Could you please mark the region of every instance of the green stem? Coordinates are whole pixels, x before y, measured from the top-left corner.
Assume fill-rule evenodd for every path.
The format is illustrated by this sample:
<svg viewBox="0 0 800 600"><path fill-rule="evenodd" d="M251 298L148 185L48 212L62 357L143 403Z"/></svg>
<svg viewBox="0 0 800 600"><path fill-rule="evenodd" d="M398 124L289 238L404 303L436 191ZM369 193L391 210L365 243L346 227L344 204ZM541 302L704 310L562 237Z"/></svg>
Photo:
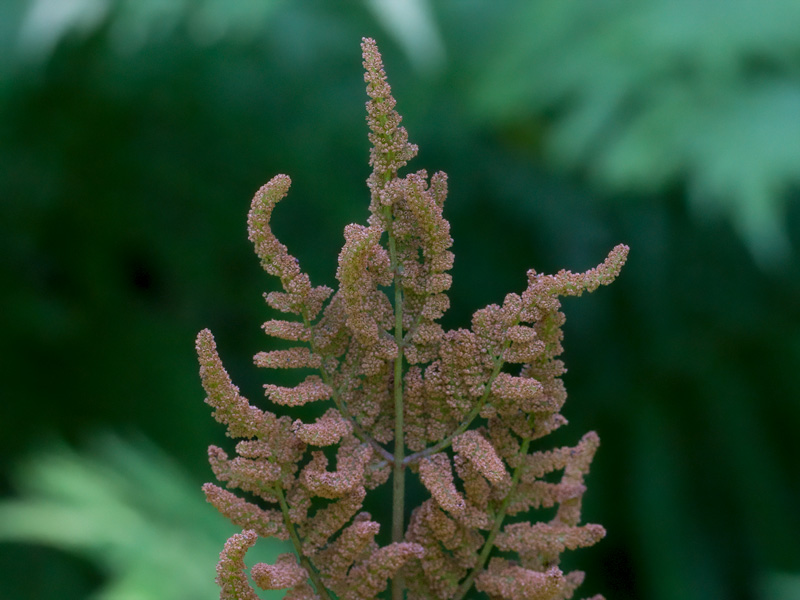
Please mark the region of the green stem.
<svg viewBox="0 0 800 600"><path fill-rule="evenodd" d="M467 577L461 584L452 598L452 600L461 600L468 592L472 586L477 575L482 572L494 546L494 541L502 526L509 506L521 476L523 467L524 461L520 461L513 474L511 486L496 515L492 528L489 533L478 559L477 563ZM527 456L531 438L523 438L523 443L520 450L520 456Z"/></svg>
<svg viewBox="0 0 800 600"><path fill-rule="evenodd" d="M399 542L403 541L405 530L404 524L405 468L403 461L405 451L404 444L403 415L403 350L404 346L402 322L403 314L403 296L399 278L396 241L391 229L392 217L392 207L385 207L383 213L385 218L391 266L394 276L394 300L395 318L394 337L397 349L397 356L394 363L394 398L395 420L394 452L391 461L393 464L392 542ZM401 575L397 574L392 580L392 600L403 600L405 585ZM390 169L380 173L380 181L385 185L398 175ZM390 150L386 152L387 164L391 164L394 157L394 151ZM387 144L391 145L392 135L381 134ZM383 115L379 117L380 125L385 125L387 116ZM383 98L375 98L376 103L383 103Z"/></svg>
<svg viewBox="0 0 800 600"><path fill-rule="evenodd" d="M454 438L463 433L467 430L474 419L477 418L481 410L486 403L491 392L491 388L494 381L501 371L505 363L503 357L505 350L509 348L511 343L507 338L503 343L498 356L495 358L493 370L488 379L483 393L481 397L459 426L449 435L432 446L405 457L404 464L407 465L417 462L426 457L436 453L450 446Z"/></svg>
<svg viewBox="0 0 800 600"><path fill-rule="evenodd" d="M384 448L366 431L363 428L349 412L345 402L340 399L337 389L333 385L332 377L323 366L320 366L320 373L325 384L331 388L332 392L331 396L334 404L344 418L352 423L355 435L363 442L367 443L382 456L383 459L391 463L394 459L393 455ZM311 326L307 313L304 308L302 312L302 316L306 329L310 330ZM313 354L318 352L312 340L308 343Z"/></svg>
<svg viewBox="0 0 800 600"><path fill-rule="evenodd" d="M405 452L404 441L403 388L403 294L399 279L396 242L391 230L387 230L391 266L394 273L394 297L395 319L394 336L397 348L397 356L394 363L394 396L395 424L393 470L392 540L394 542L403 542L405 531L404 515L405 511L404 503L405 495L405 466L403 462ZM404 580L398 575L393 578L392 585L392 600L402 600L404 595ZM387 207L385 214L389 223L391 219L391 209Z"/></svg>
<svg viewBox="0 0 800 600"><path fill-rule="evenodd" d="M333 389L332 397L334 404L344 418L352 423L355 435L362 441L369 444L382 458L390 463L394 461L394 455L381 446L357 421L349 412L345 403L341 400L332 384L330 376L324 369L320 369L323 381Z"/></svg>
<svg viewBox="0 0 800 600"><path fill-rule="evenodd" d="M331 596L320 579L318 572L309 559L303 552L302 543L297 532L294 524L291 520L289 514L289 508L283 490L279 486L275 486L274 491L278 497L285 524L287 528L296 553L302 565L306 570L316 589L316 591L322 600L332 600Z"/></svg>

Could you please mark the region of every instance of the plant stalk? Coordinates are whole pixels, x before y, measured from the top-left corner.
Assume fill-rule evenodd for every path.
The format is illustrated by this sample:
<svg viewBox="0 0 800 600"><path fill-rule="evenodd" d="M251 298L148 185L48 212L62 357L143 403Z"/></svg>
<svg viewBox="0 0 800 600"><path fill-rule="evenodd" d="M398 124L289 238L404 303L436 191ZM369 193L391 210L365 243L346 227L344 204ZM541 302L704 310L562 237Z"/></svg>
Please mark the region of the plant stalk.
<svg viewBox="0 0 800 600"><path fill-rule="evenodd" d="M521 476L523 467L523 462L519 462L521 463L516 467L512 476L512 484L497 513L492 527L480 554L476 565L461 584L452 598L452 600L461 600L469 591L472 586L477 575L482 572L494 546L494 541L502 526L509 506ZM531 440L530 438L524 438L520 451L520 455L524 457L528 452Z"/></svg>
<svg viewBox="0 0 800 600"><path fill-rule="evenodd" d="M412 454L404 458L404 464L408 465L417 462L426 457L436 453L450 446L454 438L463 433L468 429L473 420L479 416L480 411L486 403L491 392L491 386L501 371L505 363L503 356L505 352L510 346L510 340L506 339L503 343L499 355L495 358L495 362L493 370L489 377L484 391L481 397L468 414L460 425L449 435L432 446Z"/></svg>
<svg viewBox="0 0 800 600"><path fill-rule="evenodd" d="M394 398L395 420L393 470L392 534L392 542L402 542L405 534L405 525L404 521L405 509L405 467L403 460L405 453L404 438L403 391L403 300L402 288L399 281L396 241L390 229L387 234L391 265L394 275L394 299L395 319L394 336L397 348L397 356L394 362ZM392 600L403 600L405 584L401 575L397 574L392 581ZM391 218L391 209L387 208L386 212L389 223Z"/></svg>
<svg viewBox="0 0 800 600"><path fill-rule="evenodd" d="M282 488L276 485L274 489L278 497L285 524L287 528L296 553L301 564L306 570L316 589L317 593L322 600L333 600L322 582L317 571L307 556L304 555L301 541L295 527L290 518L289 513L289 508Z"/></svg>

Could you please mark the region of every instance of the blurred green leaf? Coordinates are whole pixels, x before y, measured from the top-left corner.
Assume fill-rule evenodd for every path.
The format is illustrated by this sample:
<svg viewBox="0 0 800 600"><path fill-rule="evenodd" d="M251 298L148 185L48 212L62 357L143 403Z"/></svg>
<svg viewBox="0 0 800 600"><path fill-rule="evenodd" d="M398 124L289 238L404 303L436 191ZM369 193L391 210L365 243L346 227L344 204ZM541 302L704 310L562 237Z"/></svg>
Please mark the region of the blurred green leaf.
<svg viewBox="0 0 800 600"><path fill-rule="evenodd" d="M219 592L214 582L215 566L224 541L236 530L207 503L201 490L163 453L142 438L130 443L110 433L94 439L92 452L77 453L65 446L56 447L19 462L14 479L21 496L0 502L0 542L39 544L53 547L85 557L107 574L107 581L94 597L98 600L184 600L215 597ZM270 562L290 548L277 540L262 540L247 559ZM269 592L263 598L280 598L283 592Z"/></svg>
<svg viewBox="0 0 800 600"><path fill-rule="evenodd" d="M372 12L377 20L402 48L413 64L422 72L430 74L440 71L445 60L445 46L428 0L365 0L367 6Z"/></svg>
<svg viewBox="0 0 800 600"><path fill-rule="evenodd" d="M536 113L551 123L547 143L550 154L563 165L586 172L610 191L652 192L685 181L691 205L702 215L720 213L729 217L756 257L765 263L786 258L790 248L783 221L786 192L800 183L800 42L795 26L800 20L800 4L791 0L776 0L767 7L747 0L733 0L725 3L682 0L650 0L635 4L610 0L587 3L542 0L506 3L510 16L485 63L474 93L474 110L509 125Z"/></svg>
<svg viewBox="0 0 800 600"><path fill-rule="evenodd" d="M37 60L47 59L62 40L69 36L90 34L110 19L112 38L118 51L125 53L137 50L146 44L170 34L180 27L186 27L200 44L214 43L228 37L248 40L257 35L281 0L239 0L234 3L217 0L31 0L26 3L17 41L18 49L25 58Z"/></svg>
<svg viewBox="0 0 800 600"><path fill-rule="evenodd" d="M800 574L793 574L773 572L768 574L762 578L762 583L759 598L759 600L800 600Z"/></svg>

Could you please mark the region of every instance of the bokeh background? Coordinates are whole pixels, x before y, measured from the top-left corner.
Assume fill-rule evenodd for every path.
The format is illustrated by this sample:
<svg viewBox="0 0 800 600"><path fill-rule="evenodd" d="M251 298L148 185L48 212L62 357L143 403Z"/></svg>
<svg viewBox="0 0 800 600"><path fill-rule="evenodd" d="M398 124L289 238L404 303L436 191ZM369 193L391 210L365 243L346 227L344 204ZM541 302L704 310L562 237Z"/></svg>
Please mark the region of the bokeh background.
<svg viewBox="0 0 800 600"><path fill-rule="evenodd" d="M448 204L456 257L449 326L465 326L473 310L525 287L525 270L586 269L598 263L615 243L629 243L632 255L618 282L591 295L566 301L567 426L558 443L573 443L590 428L604 440L589 477L584 517L607 527L608 537L596 547L574 553L574 562L589 573L583 592L617 600L800 599L800 477L798 441L800 406L800 4L792 0L669 0L566 2L559 0L370 0L345 2L246 0L6 0L0 3L0 327L0 599L176 600L216 597L212 565L230 527L204 503L198 486L210 478L204 448L225 441L203 401L192 344L198 329L211 327L233 377L251 399L260 396L261 374L251 367L250 356L269 346L258 327L270 314L259 295L276 284L261 271L245 237L245 217L253 191L278 172L292 175L294 187L275 214L273 227L317 282L332 284L344 224L366 220L368 157L359 43L363 35L377 38L410 136L422 149L411 167L446 171L451 178Z"/></svg>

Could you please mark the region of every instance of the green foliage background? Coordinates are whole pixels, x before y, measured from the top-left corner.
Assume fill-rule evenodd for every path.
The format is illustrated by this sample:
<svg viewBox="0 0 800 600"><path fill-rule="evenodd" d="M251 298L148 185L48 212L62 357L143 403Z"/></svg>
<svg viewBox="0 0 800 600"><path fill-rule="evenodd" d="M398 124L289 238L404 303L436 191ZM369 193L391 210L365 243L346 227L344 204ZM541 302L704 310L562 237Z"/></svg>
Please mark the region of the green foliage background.
<svg viewBox="0 0 800 600"><path fill-rule="evenodd" d="M211 327L234 378L251 398L260 397L260 382L249 358L266 344L257 326L269 315L259 296L275 283L261 272L245 237L244 220L253 191L277 172L289 173L295 185L273 219L276 232L319 283L332 283L344 224L366 219L367 143L358 41L367 34L378 39L409 135L422 149L411 167L448 172L451 191L445 214L452 221L456 261L449 326L464 324L473 310L525 286L524 270L588 269L619 241L631 245L631 258L617 284L566 305L567 418L564 444L595 428L604 442L590 475L585 517L608 528L608 539L574 558L589 573L585 593L603 592L610 599L786 599L800 597L800 477L795 439L800 419L800 276L797 197L800 174L800 11L796 2L647 0L633 7L621 2L371 0L343 3L259 1L9 0L0 5L0 314L3 414L0 418L0 491L9 496L28 491L12 485L12 467L53 436L77 445L97 429L142 432L175 458L195 486L210 478L204 447L223 438L203 404L192 344L197 329ZM62 549L0 542L0 586L4 600L85 598L115 574L89 551L79 559ZM103 466L124 474L130 460Z"/></svg>

